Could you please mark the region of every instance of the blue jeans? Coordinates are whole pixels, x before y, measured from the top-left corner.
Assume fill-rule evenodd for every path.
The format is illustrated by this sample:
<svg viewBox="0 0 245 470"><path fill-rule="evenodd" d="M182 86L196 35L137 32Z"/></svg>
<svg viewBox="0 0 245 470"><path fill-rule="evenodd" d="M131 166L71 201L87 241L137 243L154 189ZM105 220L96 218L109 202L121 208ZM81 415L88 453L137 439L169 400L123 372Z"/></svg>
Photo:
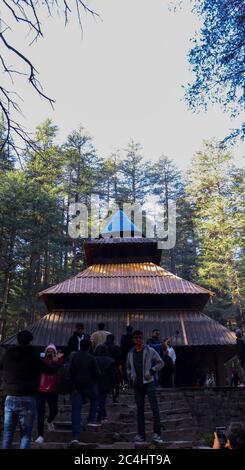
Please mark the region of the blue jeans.
<svg viewBox="0 0 245 470"><path fill-rule="evenodd" d="M153 375L154 381L154 385L157 386L158 386L159 382L159 376L158 372L155 372L155 370Z"/></svg>
<svg viewBox="0 0 245 470"><path fill-rule="evenodd" d="M99 399L98 387L97 384L94 384L85 391L84 392L85 398L89 399L90 403L89 414L87 418L87 422L90 423L95 423L96 421L96 415L98 407Z"/></svg>
<svg viewBox="0 0 245 470"><path fill-rule="evenodd" d="M75 389L71 392L72 412L72 433L74 439L80 439L81 416L82 405L85 403L86 398L90 398L90 407L88 419L88 422L96 422L96 414L98 407L98 393L97 388L94 384L92 391L91 397L85 396L79 392Z"/></svg>
<svg viewBox="0 0 245 470"><path fill-rule="evenodd" d="M159 435L161 434L160 414L157 400L155 390L155 386L153 381L149 383L135 386L134 388L136 407L137 405L137 417L138 433L141 437L145 438L145 418L144 413L145 397L147 394L153 415L153 432Z"/></svg>
<svg viewBox="0 0 245 470"><path fill-rule="evenodd" d="M33 428L36 412L36 401L35 397L29 396L7 396L5 401L4 414L4 424L3 439L2 448L7 449L11 448L16 427L18 422L19 424L21 441L20 439L20 449L28 449L30 446Z"/></svg>
<svg viewBox="0 0 245 470"><path fill-rule="evenodd" d="M80 438L81 415L81 412L83 403L83 399L81 394L77 390L73 390L71 393L72 411L72 430L73 438L78 439Z"/></svg>

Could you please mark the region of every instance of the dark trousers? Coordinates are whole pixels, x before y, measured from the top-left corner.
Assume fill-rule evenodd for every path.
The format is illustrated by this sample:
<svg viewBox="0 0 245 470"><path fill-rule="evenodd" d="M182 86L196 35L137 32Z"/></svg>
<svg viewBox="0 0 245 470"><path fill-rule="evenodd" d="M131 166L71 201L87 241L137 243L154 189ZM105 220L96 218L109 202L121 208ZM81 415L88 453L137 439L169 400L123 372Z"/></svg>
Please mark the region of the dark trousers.
<svg viewBox="0 0 245 470"><path fill-rule="evenodd" d="M115 372L115 384L114 384L112 392L113 402L117 401L118 397L119 397L120 389L121 377L121 373L119 367L116 367Z"/></svg>
<svg viewBox="0 0 245 470"><path fill-rule="evenodd" d="M50 424L53 421L56 416L58 412L58 394L56 393L52 393L38 392L37 398L37 402L38 420L37 418L38 426L38 436L43 436L44 434L44 426L45 406L46 401L48 404L49 410L49 414L47 420Z"/></svg>
<svg viewBox="0 0 245 470"><path fill-rule="evenodd" d="M127 359L123 360L122 371L123 380L124 384L127 384L129 382L127 374L126 365L126 360Z"/></svg>
<svg viewBox="0 0 245 470"><path fill-rule="evenodd" d="M98 412L97 419L100 420L107 417L106 406L106 401L108 393L108 391L103 389L99 389L99 397L98 408Z"/></svg>
<svg viewBox="0 0 245 470"><path fill-rule="evenodd" d="M90 396L82 394L78 390L74 389L71 393L72 413L72 429L73 439L80 439L81 417L82 406L85 404L88 397L90 401L90 405L89 414L87 420L89 422L96 423L96 414L98 407L98 392L97 385L93 385L93 386L89 393Z"/></svg>
<svg viewBox="0 0 245 470"><path fill-rule="evenodd" d="M145 438L145 418L144 413L145 397L147 394L153 415L153 432L159 435L161 434L160 414L157 400L156 396L154 383L151 382L146 384L140 385L136 385L134 388L136 407L137 405L137 415L138 433L141 437Z"/></svg>

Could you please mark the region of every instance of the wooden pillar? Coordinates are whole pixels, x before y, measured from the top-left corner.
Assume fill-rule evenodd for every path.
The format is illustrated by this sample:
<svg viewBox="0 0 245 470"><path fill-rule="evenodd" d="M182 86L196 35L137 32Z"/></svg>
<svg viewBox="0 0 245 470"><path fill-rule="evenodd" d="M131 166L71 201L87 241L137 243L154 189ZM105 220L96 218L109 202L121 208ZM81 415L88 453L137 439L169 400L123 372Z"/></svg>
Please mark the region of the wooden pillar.
<svg viewBox="0 0 245 470"><path fill-rule="evenodd" d="M216 379L216 385L220 387L222 387L226 385L225 375L225 371L224 360L222 349L217 349L215 355L215 359Z"/></svg>

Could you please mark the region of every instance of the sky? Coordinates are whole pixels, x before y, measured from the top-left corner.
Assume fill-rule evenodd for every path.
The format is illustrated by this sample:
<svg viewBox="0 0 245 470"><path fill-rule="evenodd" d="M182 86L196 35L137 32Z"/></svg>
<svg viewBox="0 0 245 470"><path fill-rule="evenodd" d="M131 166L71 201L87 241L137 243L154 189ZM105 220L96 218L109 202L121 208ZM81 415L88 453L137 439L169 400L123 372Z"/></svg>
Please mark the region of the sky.
<svg viewBox="0 0 245 470"><path fill-rule="evenodd" d="M205 114L195 114L188 110L184 101L184 85L193 78L187 59L187 53L191 46L190 40L200 25L198 19L192 14L187 6L175 12L169 10L169 2L164 0L95 0L88 3L100 14L100 19L95 20L88 14L82 14L83 35L76 20L72 19L66 28L61 14L52 18L43 15L44 38L26 49L24 45L28 37L19 34L15 28L15 42L21 50L27 52L39 71L39 77L45 92L56 101L54 111L45 100L41 100L25 83L23 77L17 77L15 85L24 100L22 106L24 116L23 121L27 129L31 130L49 116L59 128L58 141L63 142L72 130L82 126L94 137L94 143L100 155L106 157L119 148L125 149L131 138L142 144L144 158L154 160L163 154L173 159L180 168L186 168L195 152L200 149L202 140L214 137L221 139L228 134L230 129L237 126L241 120L233 121L217 107L213 107ZM242 164L242 146L238 145L233 150L237 163Z"/></svg>

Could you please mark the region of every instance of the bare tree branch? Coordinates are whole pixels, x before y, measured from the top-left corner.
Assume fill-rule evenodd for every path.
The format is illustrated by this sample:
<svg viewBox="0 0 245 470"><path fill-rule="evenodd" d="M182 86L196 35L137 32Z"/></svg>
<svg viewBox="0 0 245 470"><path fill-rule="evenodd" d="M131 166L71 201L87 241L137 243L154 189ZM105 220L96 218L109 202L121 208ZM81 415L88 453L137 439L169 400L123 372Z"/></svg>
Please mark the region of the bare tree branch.
<svg viewBox="0 0 245 470"><path fill-rule="evenodd" d="M82 30L82 17L81 12L87 12L93 17L99 17L98 13L89 7L87 3L81 0L2 0L0 16L0 45L2 45L0 56L0 65L3 71L9 79L12 86L14 85L14 79L13 75L21 75L26 78L29 83L38 95L49 102L53 108L55 101L44 92L41 84L37 78L38 72L32 61L6 38L6 33L14 33L16 28L28 28L29 34L33 35L30 45L43 36L42 24L41 20L42 14L42 7L46 8L47 12L51 16L61 10L65 20L65 25L68 23L70 15L75 11L79 24ZM14 93L20 101L22 99L17 94L3 86L0 86L0 108L6 122L6 137L0 149L0 152L6 144L16 149L18 155L19 147L14 143L16 137L26 145L28 143L32 144L32 139L24 129L22 125L15 120L11 115L16 111L21 114L21 107L18 100L13 99ZM18 59L19 63L23 65L28 70L23 72L21 68L15 66L9 65L6 58L9 54ZM12 18L14 23L11 28L8 22L9 17Z"/></svg>

